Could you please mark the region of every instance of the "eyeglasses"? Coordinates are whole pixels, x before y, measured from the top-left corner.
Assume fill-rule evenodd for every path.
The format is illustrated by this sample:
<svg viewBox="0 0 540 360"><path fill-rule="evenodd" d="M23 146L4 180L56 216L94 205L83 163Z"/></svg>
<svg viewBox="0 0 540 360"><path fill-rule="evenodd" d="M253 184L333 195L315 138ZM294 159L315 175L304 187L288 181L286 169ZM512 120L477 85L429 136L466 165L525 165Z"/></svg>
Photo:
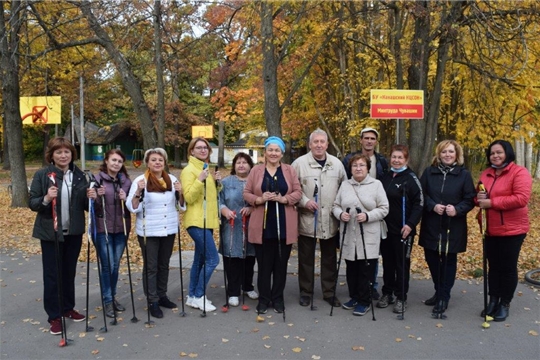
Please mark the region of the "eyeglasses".
<svg viewBox="0 0 540 360"><path fill-rule="evenodd" d="M206 146L198 146L196 147L193 148L200 151L207 150L208 150L208 147Z"/></svg>
<svg viewBox="0 0 540 360"><path fill-rule="evenodd" d="M365 164L353 164L351 165L354 169L355 168L367 167L367 165Z"/></svg>

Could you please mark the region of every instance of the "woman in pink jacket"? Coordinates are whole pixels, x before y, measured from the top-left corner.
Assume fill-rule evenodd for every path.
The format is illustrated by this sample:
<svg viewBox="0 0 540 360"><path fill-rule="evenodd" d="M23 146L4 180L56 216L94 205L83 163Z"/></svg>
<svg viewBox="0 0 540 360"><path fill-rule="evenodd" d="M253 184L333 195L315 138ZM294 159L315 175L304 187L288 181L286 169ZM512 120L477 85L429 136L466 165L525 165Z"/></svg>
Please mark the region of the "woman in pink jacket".
<svg viewBox="0 0 540 360"><path fill-rule="evenodd" d="M487 310L488 315L493 317L495 321L504 321L509 314L509 307L518 283L518 277L517 266L520 250L529 228L528 209L527 205L530 199L532 187L532 178L527 169L514 163L515 154L511 144L504 140L496 140L487 148L486 153L489 167L483 171L480 177L480 182L485 186L485 191L479 191L476 199L478 206L486 211L487 226L486 231L486 255L489 266L488 277L489 294L490 298ZM484 317L484 311L480 316Z"/></svg>
<svg viewBox="0 0 540 360"><path fill-rule="evenodd" d="M302 196L302 191L296 172L292 166L280 163L286 147L284 143L279 137L271 136L265 142L265 164L255 166L249 174L243 194L244 200L254 207L249 224L248 232L249 236L248 241L254 244L258 267L258 275L257 284L259 292L259 302L257 308L259 314L267 313L267 309L271 304L276 312L282 314L285 308L283 294L286 282L287 265L293 243L297 241L298 233L298 214L295 206L300 200Z"/></svg>

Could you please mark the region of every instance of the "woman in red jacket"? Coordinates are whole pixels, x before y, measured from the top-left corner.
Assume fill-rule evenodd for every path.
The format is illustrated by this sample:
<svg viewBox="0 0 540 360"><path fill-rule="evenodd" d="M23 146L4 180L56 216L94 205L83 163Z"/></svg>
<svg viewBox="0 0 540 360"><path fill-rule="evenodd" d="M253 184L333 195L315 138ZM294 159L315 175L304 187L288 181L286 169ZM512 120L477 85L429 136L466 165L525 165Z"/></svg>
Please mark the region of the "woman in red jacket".
<svg viewBox="0 0 540 360"><path fill-rule="evenodd" d="M487 310L488 315L493 317L495 321L504 321L509 314L509 307L518 282L517 264L521 247L529 228L528 209L527 205L530 199L532 187L532 178L527 169L514 163L515 155L511 144L504 140L496 140L487 148L486 153L489 167L481 173L480 180L486 191L479 191L476 199L478 206L486 211L487 226L486 231L486 255L489 265L488 278L489 294L490 298ZM484 317L484 311L480 316Z"/></svg>

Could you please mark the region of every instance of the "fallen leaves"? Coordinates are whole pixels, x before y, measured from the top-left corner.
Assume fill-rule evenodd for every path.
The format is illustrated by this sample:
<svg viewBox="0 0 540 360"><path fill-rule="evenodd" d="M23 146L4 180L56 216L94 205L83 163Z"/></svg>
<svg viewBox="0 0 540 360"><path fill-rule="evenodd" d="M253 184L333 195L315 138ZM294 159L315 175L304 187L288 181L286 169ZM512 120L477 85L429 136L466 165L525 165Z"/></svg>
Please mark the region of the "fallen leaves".
<svg viewBox="0 0 540 360"><path fill-rule="evenodd" d="M352 350L355 351L363 351L365 350L364 346L352 346Z"/></svg>
<svg viewBox="0 0 540 360"><path fill-rule="evenodd" d="M303 350L299 347L296 347L291 350L296 353L299 353Z"/></svg>
<svg viewBox="0 0 540 360"><path fill-rule="evenodd" d="M538 336L539 334L538 332L534 330L530 330L528 333L529 335L534 336Z"/></svg>

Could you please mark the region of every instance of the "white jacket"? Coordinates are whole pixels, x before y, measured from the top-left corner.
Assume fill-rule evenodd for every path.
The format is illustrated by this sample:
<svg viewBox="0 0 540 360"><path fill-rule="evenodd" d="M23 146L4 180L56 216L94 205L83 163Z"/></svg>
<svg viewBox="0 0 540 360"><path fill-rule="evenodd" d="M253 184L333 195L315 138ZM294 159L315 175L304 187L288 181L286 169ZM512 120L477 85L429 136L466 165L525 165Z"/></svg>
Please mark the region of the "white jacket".
<svg viewBox="0 0 540 360"><path fill-rule="evenodd" d="M134 209L132 204L132 200L140 180L145 178L143 174L133 180L126 202L128 210L136 215L136 232L138 236L157 237L165 237L165 236L178 233L179 223L179 216L176 206L176 200L174 191L167 191L163 193L159 192L149 192L145 190L143 201ZM178 181L173 175L169 174L171 183ZM185 210L185 205L180 209ZM143 208L144 214L145 219L143 219Z"/></svg>
<svg viewBox="0 0 540 360"><path fill-rule="evenodd" d="M348 208L350 209L351 220L346 223L342 222L341 234L344 231L343 225L347 228L342 250L342 255L344 259L352 261L365 259L361 228L359 224L355 219L358 212L355 208L359 208L361 213L366 213L368 217L368 221L363 223L363 234L366 250L367 259L376 259L379 255L379 249L381 237L381 228L384 224L384 217L388 214L389 208L389 203L385 191L381 182L367 175L365 179L359 183L352 178L342 184L335 201L333 211L334 216L339 219L342 213Z"/></svg>
<svg viewBox="0 0 540 360"><path fill-rule="evenodd" d="M314 200L314 194L315 184L317 184L318 190L318 203L319 209L317 215L317 230L316 237L320 239L329 239L333 237L338 233L339 227L339 221L332 216L332 207L340 186L347 178L346 172L342 163L338 158L327 153L326 156L326 162L323 168L315 159L310 151L305 155L301 156L292 163L292 167L296 170L302 189L302 198L298 204L299 221L298 230L300 235L310 237L314 237L315 228L315 214L311 211L305 208L306 205L309 200Z"/></svg>

